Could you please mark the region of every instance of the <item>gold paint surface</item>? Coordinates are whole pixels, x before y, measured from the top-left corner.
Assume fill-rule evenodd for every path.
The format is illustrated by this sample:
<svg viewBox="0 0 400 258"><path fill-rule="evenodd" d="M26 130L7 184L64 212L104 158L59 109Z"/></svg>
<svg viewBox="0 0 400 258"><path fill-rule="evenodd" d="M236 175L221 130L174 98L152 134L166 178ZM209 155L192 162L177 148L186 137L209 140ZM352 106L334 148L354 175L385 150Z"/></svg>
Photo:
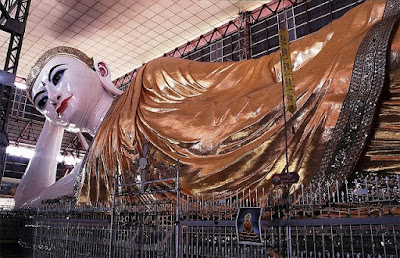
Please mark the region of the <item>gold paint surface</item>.
<svg viewBox="0 0 400 258"><path fill-rule="evenodd" d="M400 69L395 70L390 72L390 80L389 89L383 92L382 100L376 124L373 128L373 133L369 144L361 157L357 167L358 170L370 172L389 173L393 173L400 174Z"/></svg>
<svg viewBox="0 0 400 258"><path fill-rule="evenodd" d="M271 185L271 176L284 170L286 164L281 84L277 78L281 53L277 52L259 59L237 62L215 63L205 63L173 58L160 58L147 63L138 73L135 79L115 104L112 112L102 125L88 154L87 162L80 202L103 200L109 195L114 174L129 173L133 161L137 156L145 139L149 140L157 158L166 164L180 161L183 165L180 175L181 190L192 194L216 191L223 192L260 188L268 189ZM294 80L297 110L288 118L288 142L289 170L300 173L300 182L307 185L311 181L339 115L342 103L348 91L354 59L359 45L368 30L382 18L385 0L365 2L322 29L291 44ZM396 40L400 38L397 33Z"/></svg>

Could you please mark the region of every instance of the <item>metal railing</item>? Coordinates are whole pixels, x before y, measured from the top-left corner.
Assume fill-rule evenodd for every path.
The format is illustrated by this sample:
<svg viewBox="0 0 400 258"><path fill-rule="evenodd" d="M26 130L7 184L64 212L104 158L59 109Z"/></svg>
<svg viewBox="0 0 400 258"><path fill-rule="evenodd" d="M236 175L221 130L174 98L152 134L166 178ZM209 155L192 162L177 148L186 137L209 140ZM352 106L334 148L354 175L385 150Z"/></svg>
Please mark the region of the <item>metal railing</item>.
<svg viewBox="0 0 400 258"><path fill-rule="evenodd" d="M66 199L37 210L31 210L18 213L22 221L20 245L31 248L34 257L236 257L265 257L273 253L288 257L400 257L400 175L373 175L360 173L357 178L341 185L337 182L333 186L328 183L305 187L301 186L295 191L287 193L288 187L282 186L275 186L270 189L258 189L251 191L228 193L214 193L191 196L181 193L178 185L170 184L179 178L178 167L166 167L168 173L154 171L155 166L148 164L145 169L139 169L128 180L116 179L115 198L113 204L98 203L95 207L76 207ZM261 207L261 246L238 244L236 221L240 207ZM154 172L151 177L140 177L150 172Z"/></svg>

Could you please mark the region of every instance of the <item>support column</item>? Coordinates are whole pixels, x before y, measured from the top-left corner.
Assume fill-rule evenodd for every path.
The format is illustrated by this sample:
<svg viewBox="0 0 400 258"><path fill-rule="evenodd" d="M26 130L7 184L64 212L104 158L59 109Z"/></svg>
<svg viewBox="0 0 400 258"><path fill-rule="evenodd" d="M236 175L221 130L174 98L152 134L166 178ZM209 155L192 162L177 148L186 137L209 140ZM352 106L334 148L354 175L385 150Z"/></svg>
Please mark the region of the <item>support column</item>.
<svg viewBox="0 0 400 258"><path fill-rule="evenodd" d="M26 22L29 11L30 0L8 0L3 3L0 3L0 9L1 13L0 20L0 29L6 32L10 33L10 41L4 66L4 70L0 70L0 183L4 173L6 158L6 148L8 145L7 131L8 119L12 105L12 101L13 87L18 64L22 45L22 41L26 26ZM11 17L12 13L16 16Z"/></svg>

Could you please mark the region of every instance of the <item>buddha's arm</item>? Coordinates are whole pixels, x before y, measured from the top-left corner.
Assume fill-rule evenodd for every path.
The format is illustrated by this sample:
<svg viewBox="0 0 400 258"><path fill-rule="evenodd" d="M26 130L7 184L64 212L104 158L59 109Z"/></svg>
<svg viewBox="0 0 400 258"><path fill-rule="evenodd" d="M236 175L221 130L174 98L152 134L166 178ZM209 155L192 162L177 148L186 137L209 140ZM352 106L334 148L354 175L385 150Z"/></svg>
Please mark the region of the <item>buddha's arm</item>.
<svg viewBox="0 0 400 258"><path fill-rule="evenodd" d="M74 195L74 186L81 167L82 161L76 165L70 173L48 187L44 189L38 194L25 201L17 207L17 204L15 207L16 209L21 208L25 208L29 207L34 208L42 206L42 200L56 199L59 197L67 195Z"/></svg>
<svg viewBox="0 0 400 258"><path fill-rule="evenodd" d="M54 184L56 179L57 157L59 153L63 136L64 129L46 120L37 142L34 157L30 160L25 173L17 189L15 197L15 208L20 208L26 203L37 197L43 190Z"/></svg>

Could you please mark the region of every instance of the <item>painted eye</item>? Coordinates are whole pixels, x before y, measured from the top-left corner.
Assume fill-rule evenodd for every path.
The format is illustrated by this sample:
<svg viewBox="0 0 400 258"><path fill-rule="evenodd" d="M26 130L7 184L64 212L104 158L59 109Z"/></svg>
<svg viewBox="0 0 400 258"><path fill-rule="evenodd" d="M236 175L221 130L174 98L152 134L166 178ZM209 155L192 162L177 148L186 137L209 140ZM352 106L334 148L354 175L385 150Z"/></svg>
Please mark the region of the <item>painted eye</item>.
<svg viewBox="0 0 400 258"><path fill-rule="evenodd" d="M39 100L38 103L38 108L42 110L43 110L48 100L48 98L49 97L45 96Z"/></svg>
<svg viewBox="0 0 400 258"><path fill-rule="evenodd" d="M58 71L54 74L54 75L52 79L53 84L56 85L57 85L59 81L60 81L65 71L66 70L60 70Z"/></svg>

